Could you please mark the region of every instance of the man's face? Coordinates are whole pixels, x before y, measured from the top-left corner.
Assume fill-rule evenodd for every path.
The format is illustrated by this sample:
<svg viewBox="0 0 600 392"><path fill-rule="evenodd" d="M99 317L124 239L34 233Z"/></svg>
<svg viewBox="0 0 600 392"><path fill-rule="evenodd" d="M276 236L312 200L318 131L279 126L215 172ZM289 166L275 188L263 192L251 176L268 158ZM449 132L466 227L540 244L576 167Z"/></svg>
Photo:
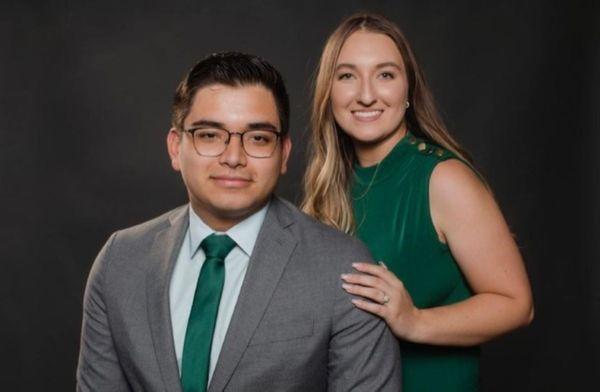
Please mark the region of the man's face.
<svg viewBox="0 0 600 392"><path fill-rule="evenodd" d="M226 230L258 210L265 204L274 190L280 175L286 172L291 145L289 138L280 139L274 152L269 158L256 158L248 156L243 149L239 135L232 135L230 141L225 150L220 156L212 157L201 156L195 151L192 135L188 132L180 133L174 128L169 131L167 139L168 148L173 168L181 172L194 211L210 226L216 230ZM184 130L192 129L199 124L215 124L232 132L241 132L264 125L273 127L280 131L280 123L276 103L272 93L260 84L233 87L219 84L213 84L198 90L194 98L188 115L184 121Z"/></svg>

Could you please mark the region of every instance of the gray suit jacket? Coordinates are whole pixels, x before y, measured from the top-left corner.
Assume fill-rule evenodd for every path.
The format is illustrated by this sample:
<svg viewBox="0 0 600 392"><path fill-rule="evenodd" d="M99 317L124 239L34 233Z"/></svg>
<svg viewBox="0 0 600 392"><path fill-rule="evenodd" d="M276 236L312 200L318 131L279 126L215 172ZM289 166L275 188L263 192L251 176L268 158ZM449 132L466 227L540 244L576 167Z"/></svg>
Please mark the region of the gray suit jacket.
<svg viewBox="0 0 600 392"><path fill-rule="evenodd" d="M208 391L397 391L401 390L399 348L396 340L381 320L354 307L341 287L340 274L351 271L351 262L370 260L370 254L359 241L316 222L285 201L273 198L257 240L241 290ZM114 233L100 252L91 270L85 292L83 322L77 380L77 391L182 391L172 335L168 293L171 275L188 223L188 208L183 206L143 224Z"/></svg>

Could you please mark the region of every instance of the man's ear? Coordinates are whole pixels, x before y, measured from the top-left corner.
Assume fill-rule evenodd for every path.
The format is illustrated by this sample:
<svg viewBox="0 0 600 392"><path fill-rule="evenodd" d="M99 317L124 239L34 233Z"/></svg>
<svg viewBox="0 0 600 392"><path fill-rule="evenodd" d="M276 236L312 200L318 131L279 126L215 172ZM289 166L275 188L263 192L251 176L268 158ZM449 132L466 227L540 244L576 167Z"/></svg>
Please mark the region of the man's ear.
<svg viewBox="0 0 600 392"><path fill-rule="evenodd" d="M280 174L285 174L287 171L287 163L291 153L292 145L291 139L290 137L286 135L282 140L282 158L281 165Z"/></svg>
<svg viewBox="0 0 600 392"><path fill-rule="evenodd" d="M173 169L180 172L179 151L180 153L181 138L183 135L177 129L173 127L169 131L166 139L168 152L171 160L171 164Z"/></svg>

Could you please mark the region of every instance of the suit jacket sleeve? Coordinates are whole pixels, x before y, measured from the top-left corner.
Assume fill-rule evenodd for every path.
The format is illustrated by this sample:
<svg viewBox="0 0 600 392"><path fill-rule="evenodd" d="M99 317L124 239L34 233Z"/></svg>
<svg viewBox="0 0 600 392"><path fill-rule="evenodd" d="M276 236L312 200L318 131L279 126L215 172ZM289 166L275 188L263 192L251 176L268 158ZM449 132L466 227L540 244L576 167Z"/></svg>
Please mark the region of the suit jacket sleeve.
<svg viewBox="0 0 600 392"><path fill-rule="evenodd" d="M340 287L335 301L332 337L330 342L329 365L329 391L401 391L401 374L399 344L386 325L380 318L356 308L351 301L352 297ZM371 260L368 251L355 252L356 261Z"/></svg>
<svg viewBox="0 0 600 392"><path fill-rule="evenodd" d="M130 390L122 370L112 337L103 289L106 272L110 261L111 249L117 234L115 233L110 238L98 255L93 265L89 275L85 291L83 307L83 318L79 358L77 372L77 391L126 391Z"/></svg>

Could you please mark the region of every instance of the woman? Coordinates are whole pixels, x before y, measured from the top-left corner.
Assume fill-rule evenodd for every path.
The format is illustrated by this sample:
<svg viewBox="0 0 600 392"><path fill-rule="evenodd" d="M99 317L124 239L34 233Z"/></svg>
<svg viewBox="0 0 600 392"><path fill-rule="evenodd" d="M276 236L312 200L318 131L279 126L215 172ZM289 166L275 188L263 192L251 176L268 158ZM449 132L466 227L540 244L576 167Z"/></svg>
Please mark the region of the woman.
<svg viewBox="0 0 600 392"><path fill-rule="evenodd" d="M397 337L402 340L404 391L468 391L478 389L478 345L506 332L530 323L533 317L531 292L523 262L505 221L487 185L473 169L469 157L449 134L436 110L430 93L406 39L393 23L379 15L359 14L346 19L330 36L323 51L316 77L312 115L312 146L305 182L304 211L329 225L355 234L365 242L380 265L356 263L356 272L342 276L344 289L352 295L355 306L383 318Z"/></svg>

